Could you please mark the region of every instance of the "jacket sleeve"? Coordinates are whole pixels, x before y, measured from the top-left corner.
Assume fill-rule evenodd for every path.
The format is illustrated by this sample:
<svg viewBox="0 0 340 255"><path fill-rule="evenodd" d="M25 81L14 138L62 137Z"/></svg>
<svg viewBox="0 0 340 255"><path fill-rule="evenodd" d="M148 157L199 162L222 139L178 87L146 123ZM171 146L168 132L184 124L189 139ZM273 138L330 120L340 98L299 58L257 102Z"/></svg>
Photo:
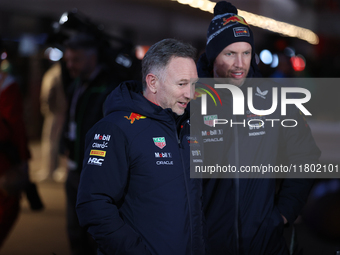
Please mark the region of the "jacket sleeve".
<svg viewBox="0 0 340 255"><path fill-rule="evenodd" d="M79 220L81 226L85 227L95 240L97 242L100 254L150 254L147 250L140 235L120 217L119 208L123 201L127 186L129 169L128 148L126 138L122 131L112 123L100 121L86 135L85 153L78 193L76 210Z"/></svg>
<svg viewBox="0 0 340 255"><path fill-rule="evenodd" d="M291 164L297 166L307 164L318 164L321 153L315 142L310 129L302 113L294 106L290 105L287 110L287 119L294 119L298 123L296 127L281 127L280 139L280 143L282 151L281 154L285 158L281 160L287 164ZM294 222L307 200L310 191L315 180L308 178L296 178L294 179L284 179L281 186L278 196L277 205L280 212L287 220L291 224Z"/></svg>

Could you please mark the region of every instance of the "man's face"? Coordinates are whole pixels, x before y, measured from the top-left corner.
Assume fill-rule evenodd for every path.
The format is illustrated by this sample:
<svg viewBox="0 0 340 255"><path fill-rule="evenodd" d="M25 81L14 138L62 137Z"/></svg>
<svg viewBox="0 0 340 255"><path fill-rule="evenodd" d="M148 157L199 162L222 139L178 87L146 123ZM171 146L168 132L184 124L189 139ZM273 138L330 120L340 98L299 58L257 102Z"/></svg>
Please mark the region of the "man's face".
<svg viewBox="0 0 340 255"><path fill-rule="evenodd" d="M65 50L64 59L65 59L67 68L72 78L76 78L80 77L81 79L85 79L89 77L93 71L96 65L96 55L84 49L79 49L75 50L71 49L67 49Z"/></svg>
<svg viewBox="0 0 340 255"><path fill-rule="evenodd" d="M156 84L157 93L155 95L155 103L162 107L163 109L167 108L171 108L173 112L179 115L183 114L189 102L193 97L195 89L195 83L198 78L196 67L194 60L190 58L175 57L171 59L169 63L163 72L163 79L158 77Z"/></svg>
<svg viewBox="0 0 340 255"><path fill-rule="evenodd" d="M237 42L231 44L224 48L216 58L214 62L213 70L214 78L227 78L229 83L238 86L242 86L248 74L250 68L252 52L252 49L250 44L246 42Z"/></svg>

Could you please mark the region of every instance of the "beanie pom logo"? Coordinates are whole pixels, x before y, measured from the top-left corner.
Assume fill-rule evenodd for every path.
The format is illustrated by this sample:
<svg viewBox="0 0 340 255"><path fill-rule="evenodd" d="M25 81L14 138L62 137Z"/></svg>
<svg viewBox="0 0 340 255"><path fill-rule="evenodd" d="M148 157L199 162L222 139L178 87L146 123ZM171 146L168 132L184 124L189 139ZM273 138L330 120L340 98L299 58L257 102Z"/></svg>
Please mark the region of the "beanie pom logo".
<svg viewBox="0 0 340 255"><path fill-rule="evenodd" d="M228 18L223 18L223 26L227 25L230 22L237 22L245 25L248 26L247 22L240 16L236 15L235 15L233 16L232 16Z"/></svg>

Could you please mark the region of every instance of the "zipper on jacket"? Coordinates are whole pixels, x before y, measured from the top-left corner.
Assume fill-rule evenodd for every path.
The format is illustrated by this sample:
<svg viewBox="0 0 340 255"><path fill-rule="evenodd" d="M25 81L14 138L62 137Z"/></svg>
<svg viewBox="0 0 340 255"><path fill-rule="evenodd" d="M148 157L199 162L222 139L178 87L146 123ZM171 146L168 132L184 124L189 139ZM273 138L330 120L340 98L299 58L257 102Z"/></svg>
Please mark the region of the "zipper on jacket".
<svg viewBox="0 0 340 255"><path fill-rule="evenodd" d="M239 177L237 171L236 174L236 178L234 179L235 187L235 216L234 220L236 239L236 255L239 255L240 251L239 243L240 239L239 234ZM239 146L238 133L238 129L236 125L233 126L235 138L235 161L236 169L239 169ZM236 123L236 116L232 116L235 121Z"/></svg>
<svg viewBox="0 0 340 255"><path fill-rule="evenodd" d="M191 246L190 253L193 254L193 231L192 218L191 205L189 197L189 192L188 181L186 176L184 160L183 161L183 156L180 150L182 148L180 139L177 132L177 127L175 123L175 131L177 142L178 140L179 151L181 159L182 166L184 177L185 184L187 196L188 206L189 213L190 229L191 231L190 236L190 240ZM181 128L180 133L181 135L182 130Z"/></svg>
<svg viewBox="0 0 340 255"><path fill-rule="evenodd" d="M176 120L172 112L173 111L170 111L168 112L172 119L173 119L174 123L175 136L178 144L179 154L180 154L183 172L187 198L188 204L189 215L190 229L190 242L191 246L190 250L190 254L193 255L193 231L192 218L191 205L189 197L189 192L188 181L186 176L185 167L183 156L180 150L182 147L183 149L181 142L179 134L183 133L182 132L182 127L180 130L178 135L178 132ZM185 121L181 121L183 120L179 118L178 123L185 125Z"/></svg>

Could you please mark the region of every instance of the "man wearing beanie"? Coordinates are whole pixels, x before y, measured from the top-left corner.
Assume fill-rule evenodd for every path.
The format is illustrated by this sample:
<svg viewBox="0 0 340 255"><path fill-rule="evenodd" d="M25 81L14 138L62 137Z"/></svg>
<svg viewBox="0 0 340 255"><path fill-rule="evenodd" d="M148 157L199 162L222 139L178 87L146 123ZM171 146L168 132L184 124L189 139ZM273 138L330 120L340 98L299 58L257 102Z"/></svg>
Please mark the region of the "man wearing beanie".
<svg viewBox="0 0 340 255"><path fill-rule="evenodd" d="M279 181L272 178L223 178L204 179L203 194L203 203L206 220L206 243L209 254L217 255L234 254L240 255L289 254L286 242L283 237L284 226L292 225L299 214L306 201L313 182L309 179L283 179L278 187ZM318 163L320 152L314 141L309 127L295 106L291 105L287 113L286 119L295 119L299 124L293 128L283 128L279 124L273 127L269 125L253 127L238 125L226 126L220 125L214 129L205 122L202 131L205 152L213 151L218 153L205 158L205 165L216 165L216 161L235 166L239 169L243 166L277 165L283 162L294 165ZM199 78L214 78L214 83L232 84L238 87L247 99L248 88L252 87L253 106L257 109L268 109L271 105L273 84L263 79L252 79L261 76L256 63L253 34L245 19L237 14L237 9L230 3L223 1L216 3L213 18L208 29L206 51L200 58L197 65ZM242 123L242 117L247 121L254 119L280 119L280 108L269 116L261 116L252 113L245 104L245 116L233 115L233 97L229 90L218 90L223 103L223 111L208 106L207 117L231 120L237 123ZM208 133L213 139L207 138Z"/></svg>
<svg viewBox="0 0 340 255"><path fill-rule="evenodd" d="M235 85L240 86L246 77L262 77L258 69L255 56L253 33L243 17L237 15L237 9L232 4L222 1L217 3L214 9L214 17L211 22L208 29L207 36L206 51L201 57L198 63L198 67L201 77L230 78L234 78ZM242 61L236 64L231 68L222 65L223 58L222 56L226 54L234 54L236 49L237 46L242 56ZM237 75L239 71L243 71L241 75Z"/></svg>

